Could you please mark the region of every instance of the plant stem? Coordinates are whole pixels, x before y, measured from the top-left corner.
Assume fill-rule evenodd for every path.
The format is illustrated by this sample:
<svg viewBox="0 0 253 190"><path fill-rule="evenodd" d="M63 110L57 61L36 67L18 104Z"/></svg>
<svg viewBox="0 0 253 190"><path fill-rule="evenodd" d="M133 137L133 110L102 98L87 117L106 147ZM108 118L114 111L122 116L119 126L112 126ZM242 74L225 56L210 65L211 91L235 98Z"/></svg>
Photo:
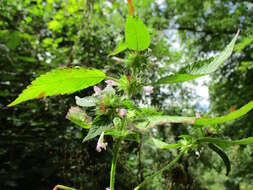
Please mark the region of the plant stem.
<svg viewBox="0 0 253 190"><path fill-rule="evenodd" d="M113 151L113 158L111 167L110 180L110 190L114 190L115 179L115 175L117 163L118 155L121 142L123 139L123 137L120 137L120 138L116 144Z"/></svg>
<svg viewBox="0 0 253 190"><path fill-rule="evenodd" d="M113 152L113 156L111 168L110 177L110 190L116 190L114 189L115 181L115 176L117 163L119 150L120 149L120 145L122 141L124 138L124 136L120 136L119 140L117 142L114 147ZM121 134L124 128L126 121L124 118L122 121L121 130L120 128L121 132Z"/></svg>
<svg viewBox="0 0 253 190"><path fill-rule="evenodd" d="M181 151L179 155L178 155L168 164L153 174L149 176L141 183L136 187L135 186L134 190L138 190L147 183L151 181L150 180L163 172L163 171L168 170L169 170L174 166L184 153L184 151Z"/></svg>

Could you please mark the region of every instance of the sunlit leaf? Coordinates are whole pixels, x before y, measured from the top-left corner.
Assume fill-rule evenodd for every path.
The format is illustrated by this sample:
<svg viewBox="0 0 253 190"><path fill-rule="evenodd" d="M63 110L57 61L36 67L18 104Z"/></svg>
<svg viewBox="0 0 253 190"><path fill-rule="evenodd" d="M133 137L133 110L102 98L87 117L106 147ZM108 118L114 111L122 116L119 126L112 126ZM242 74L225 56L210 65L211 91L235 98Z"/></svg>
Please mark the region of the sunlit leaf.
<svg viewBox="0 0 253 190"><path fill-rule="evenodd" d="M232 40L226 48L217 56L213 59L212 58L207 60L199 61L189 66L187 66L187 68L191 67L190 71L186 69L184 74L181 69L179 72L162 78L157 81L157 84L162 84L173 83L182 82L186 81L193 80L202 76L207 75L216 71L231 55L233 51L234 46L239 34L239 30ZM198 64L201 63L200 65Z"/></svg>
<svg viewBox="0 0 253 190"><path fill-rule="evenodd" d="M169 124L172 123L181 123L194 124L195 118L193 117L174 116L173 116L151 116L147 118L147 121L143 122L142 122L138 124L137 125L138 128L151 128L156 126Z"/></svg>
<svg viewBox="0 0 253 190"><path fill-rule="evenodd" d="M207 125L218 124L228 122L236 119L240 117L241 117L246 114L251 110L253 109L253 101L250 102L239 109L224 116L213 118L197 118L194 123L196 125Z"/></svg>
<svg viewBox="0 0 253 190"><path fill-rule="evenodd" d="M116 47L113 51L114 52L112 52L107 56L113 56L118 54L122 52L127 49L127 44L123 41L121 41Z"/></svg>
<svg viewBox="0 0 253 190"><path fill-rule="evenodd" d="M129 49L134 50L140 51L144 50L148 48L150 44L150 37L149 32L147 28L143 22L138 18L134 18L133 16L128 15L125 27L125 36L126 44Z"/></svg>
<svg viewBox="0 0 253 190"><path fill-rule="evenodd" d="M211 143L216 144L220 146L227 146L240 145L244 145L253 144L253 137L250 137L238 140L226 140L218 138L206 137L201 137L203 138L198 138L197 141L199 143Z"/></svg>
<svg viewBox="0 0 253 190"><path fill-rule="evenodd" d="M239 109L224 116L212 118L198 118L194 117L174 116L169 116L165 115L159 116L153 116L147 117L147 120L136 125L139 128L151 128L156 126L169 124L174 123L180 123L194 125L210 125L219 124L231 121L241 117L246 114L251 110L253 109L253 101L250 102Z"/></svg>
<svg viewBox="0 0 253 190"><path fill-rule="evenodd" d="M160 79L159 79L157 83L160 84L176 83L181 82L192 80L193 80L202 76L205 76L203 75L197 75L187 74L183 74L177 73L179 74L174 74L164 77Z"/></svg>
<svg viewBox="0 0 253 190"><path fill-rule="evenodd" d="M49 72L35 79L30 86L29 86L21 93L17 99L7 106L13 106L25 101L38 98L42 98L48 96L52 96L62 94L70 94L77 91L87 88L96 84L100 82L105 79L105 75L102 71L94 69L76 68L66 68L62 69L56 69Z"/></svg>

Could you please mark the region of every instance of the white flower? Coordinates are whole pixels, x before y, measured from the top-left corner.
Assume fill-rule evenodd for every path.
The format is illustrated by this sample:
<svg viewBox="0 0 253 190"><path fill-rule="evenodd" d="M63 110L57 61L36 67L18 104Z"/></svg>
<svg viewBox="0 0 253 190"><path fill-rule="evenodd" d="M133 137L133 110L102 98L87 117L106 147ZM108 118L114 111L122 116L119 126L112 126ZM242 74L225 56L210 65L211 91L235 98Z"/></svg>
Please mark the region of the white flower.
<svg viewBox="0 0 253 190"><path fill-rule="evenodd" d="M107 186L106 190L110 190L109 186L108 188Z"/></svg>
<svg viewBox="0 0 253 190"><path fill-rule="evenodd" d="M102 132L98 140L96 148L97 152L101 152L102 149L106 150L106 145L107 147L108 143L104 143L104 132Z"/></svg>
<svg viewBox="0 0 253 190"><path fill-rule="evenodd" d="M94 95L98 95L101 91L101 90L98 86L94 86L93 89L95 93Z"/></svg>
<svg viewBox="0 0 253 190"><path fill-rule="evenodd" d="M151 94L153 91L153 86L144 86L143 88L145 93Z"/></svg>
<svg viewBox="0 0 253 190"><path fill-rule="evenodd" d="M117 86L118 85L115 81L111 80L106 80L105 83L109 86Z"/></svg>

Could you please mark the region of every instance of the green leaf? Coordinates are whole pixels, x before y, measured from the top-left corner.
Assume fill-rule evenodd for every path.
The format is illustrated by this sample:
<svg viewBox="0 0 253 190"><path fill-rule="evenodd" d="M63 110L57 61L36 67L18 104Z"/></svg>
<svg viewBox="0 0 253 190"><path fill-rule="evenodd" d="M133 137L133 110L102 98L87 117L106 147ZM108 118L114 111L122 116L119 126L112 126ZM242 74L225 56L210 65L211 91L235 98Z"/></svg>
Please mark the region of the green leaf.
<svg viewBox="0 0 253 190"><path fill-rule="evenodd" d="M143 122L137 124L136 127L144 129L151 128L159 125L163 125L173 123L181 123L195 125L210 125L219 124L231 121L241 117L246 114L251 110L253 109L253 101L250 102L239 109L224 116L213 118L198 118L194 117L174 116L169 116L165 115L161 116L153 116L147 117L147 121Z"/></svg>
<svg viewBox="0 0 253 190"><path fill-rule="evenodd" d="M90 129L87 135L83 140L83 142L85 142L96 137L96 136L100 135L100 134L108 129L110 129L110 126L109 125L103 126L99 126L93 125Z"/></svg>
<svg viewBox="0 0 253 190"><path fill-rule="evenodd" d="M219 155L222 159L226 167L226 174L228 177L228 175L231 170L231 166L230 161L226 153L217 146L211 143L208 144L210 145L208 145L210 149L211 149Z"/></svg>
<svg viewBox="0 0 253 190"><path fill-rule="evenodd" d="M187 74L183 74L177 73L179 74L173 74L162 78L157 81L157 84L162 84L175 83L182 82L186 81L193 80L202 76L205 76L203 75L197 75Z"/></svg>
<svg viewBox="0 0 253 190"><path fill-rule="evenodd" d="M196 142L201 143L211 143L216 144L220 146L225 146L225 147L229 146L240 145L244 145L253 144L253 137L250 137L238 140L226 140L217 138L207 137L201 137L196 140Z"/></svg>
<svg viewBox="0 0 253 190"><path fill-rule="evenodd" d="M239 30L232 40L229 44L217 57L206 60L196 62L190 66L186 66L187 70L186 68L181 69L178 73L173 74L162 78L157 81L157 84L163 84L181 82L192 80L193 80L202 76L207 75L216 71L231 55L233 51L234 46L239 34ZM185 70L185 73L182 72L182 70ZM192 68L190 69L187 68Z"/></svg>
<svg viewBox="0 0 253 190"><path fill-rule="evenodd" d="M113 51L114 52L112 52L107 56L113 56L118 54L122 52L127 49L127 44L123 41L121 41L116 47Z"/></svg>
<svg viewBox="0 0 253 190"><path fill-rule="evenodd" d="M172 144L168 144L164 142L154 138L152 138L153 143L155 146L156 147L160 149L175 149L181 147L181 144L180 143Z"/></svg>
<svg viewBox="0 0 253 190"><path fill-rule="evenodd" d="M246 37L242 39L242 41L235 46L235 51L239 52L246 48L248 46L253 43L253 35Z"/></svg>
<svg viewBox="0 0 253 190"><path fill-rule="evenodd" d="M140 51L144 50L148 48L150 44L150 37L149 32L147 28L143 22L138 18L135 18L129 15L128 14L127 19L125 26L125 36L126 44L129 49L134 50Z"/></svg>
<svg viewBox="0 0 253 190"><path fill-rule="evenodd" d="M97 101L98 101L96 97L92 96L88 96L83 98L81 98L77 96L75 96L76 103L78 106L85 107L92 107L96 106Z"/></svg>
<svg viewBox="0 0 253 190"><path fill-rule="evenodd" d="M179 123L194 124L195 118L193 117L174 116L150 116L152 117L147 117L147 121L143 122L142 122L138 124L137 125L138 128L151 128L159 125L163 125L173 123Z"/></svg>
<svg viewBox="0 0 253 190"><path fill-rule="evenodd" d="M68 112L66 116L67 120L68 119L77 125L85 129L89 129L91 126L91 119L81 108L77 107L71 107Z"/></svg>
<svg viewBox="0 0 253 190"><path fill-rule="evenodd" d="M236 41L238 37L239 33L239 30L228 46L216 57L215 57L213 61L209 64L204 65L194 72L191 73L193 74L201 74L206 75L216 71L231 55L233 51L235 44Z"/></svg>
<svg viewBox="0 0 253 190"><path fill-rule="evenodd" d="M232 112L227 115L221 117L211 118L197 118L194 123L196 125L210 125L223 123L231 121L236 119L246 114L251 110L253 109L253 101L250 102L239 109L233 112Z"/></svg>
<svg viewBox="0 0 253 190"><path fill-rule="evenodd" d="M76 92L94 85L100 82L105 79L105 75L102 71L94 69L78 68L66 68L62 69L56 69L49 72L35 79L30 86L29 86L20 94L20 96L7 106L13 106L25 101L33 99L62 94L70 94Z"/></svg>

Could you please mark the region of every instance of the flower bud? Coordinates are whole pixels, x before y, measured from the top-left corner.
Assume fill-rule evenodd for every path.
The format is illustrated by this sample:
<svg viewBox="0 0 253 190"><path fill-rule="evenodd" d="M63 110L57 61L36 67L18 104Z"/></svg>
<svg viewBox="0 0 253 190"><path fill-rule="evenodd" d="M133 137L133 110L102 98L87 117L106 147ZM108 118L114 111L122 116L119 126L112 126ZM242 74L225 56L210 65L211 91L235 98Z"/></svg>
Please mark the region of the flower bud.
<svg viewBox="0 0 253 190"><path fill-rule="evenodd" d="M118 116L122 118L126 116L127 110L123 108L117 110L118 114Z"/></svg>
<svg viewBox="0 0 253 190"><path fill-rule="evenodd" d="M94 95L98 95L101 91L101 90L98 86L94 86L93 89L95 93Z"/></svg>
<svg viewBox="0 0 253 190"><path fill-rule="evenodd" d="M153 91L153 86L144 86L143 88L145 93L151 94Z"/></svg>
<svg viewBox="0 0 253 190"><path fill-rule="evenodd" d="M111 80L106 80L105 83L109 86L117 86L118 85L115 81Z"/></svg>

